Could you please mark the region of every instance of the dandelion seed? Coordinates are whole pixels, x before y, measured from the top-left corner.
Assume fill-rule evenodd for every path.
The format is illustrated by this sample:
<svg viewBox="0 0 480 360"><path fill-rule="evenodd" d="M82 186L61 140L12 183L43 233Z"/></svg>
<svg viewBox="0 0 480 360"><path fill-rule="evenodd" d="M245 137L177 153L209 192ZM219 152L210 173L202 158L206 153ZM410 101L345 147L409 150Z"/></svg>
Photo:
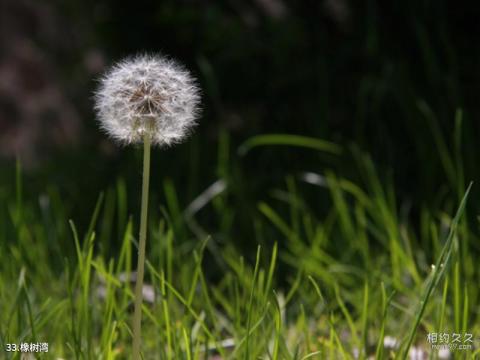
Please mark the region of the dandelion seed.
<svg viewBox="0 0 480 360"><path fill-rule="evenodd" d="M99 88L95 95L95 107L101 126L109 136L125 144L139 143L143 142L144 136L148 134L153 145L168 146L182 141L191 131L199 114L199 89L190 73L174 61L157 55L140 55L120 62L114 66L101 79Z"/></svg>

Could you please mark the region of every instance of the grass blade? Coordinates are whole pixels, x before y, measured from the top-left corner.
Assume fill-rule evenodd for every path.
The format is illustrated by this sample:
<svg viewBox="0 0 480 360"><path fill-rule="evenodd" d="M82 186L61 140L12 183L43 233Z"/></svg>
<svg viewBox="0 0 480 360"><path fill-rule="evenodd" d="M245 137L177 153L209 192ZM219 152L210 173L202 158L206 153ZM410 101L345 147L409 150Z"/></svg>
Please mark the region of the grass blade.
<svg viewBox="0 0 480 360"><path fill-rule="evenodd" d="M260 146L273 146L275 145L290 146L306 148L338 155L343 151L340 146L334 143L319 139L297 135L281 134L267 134L265 135L260 135L252 137L244 142L238 149L238 153L242 156L246 155L253 148Z"/></svg>
<svg viewBox="0 0 480 360"><path fill-rule="evenodd" d="M440 255L434 267L426 288L425 292L421 299L420 306L409 333L407 342L404 348L402 359L407 359L409 350L413 342L418 327L426 308L431 295L436 288L445 271L449 268L450 262L454 249L456 229L465 209L466 203L473 183L470 183L450 227L450 230L447 239Z"/></svg>

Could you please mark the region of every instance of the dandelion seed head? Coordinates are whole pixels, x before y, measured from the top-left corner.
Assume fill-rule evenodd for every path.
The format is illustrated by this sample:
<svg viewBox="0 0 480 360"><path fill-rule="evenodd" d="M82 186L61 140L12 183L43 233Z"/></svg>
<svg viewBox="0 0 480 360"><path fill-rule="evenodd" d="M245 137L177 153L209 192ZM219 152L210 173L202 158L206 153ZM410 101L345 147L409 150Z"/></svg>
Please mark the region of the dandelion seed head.
<svg viewBox="0 0 480 360"><path fill-rule="evenodd" d="M200 95L199 89L190 73L177 63L170 59L157 55L139 55L119 62L115 65L101 78L99 87L95 95L95 107L102 129L113 138L125 144L139 143L143 142L144 136L148 134L153 145L167 146L180 142L190 133L196 122L199 112Z"/></svg>

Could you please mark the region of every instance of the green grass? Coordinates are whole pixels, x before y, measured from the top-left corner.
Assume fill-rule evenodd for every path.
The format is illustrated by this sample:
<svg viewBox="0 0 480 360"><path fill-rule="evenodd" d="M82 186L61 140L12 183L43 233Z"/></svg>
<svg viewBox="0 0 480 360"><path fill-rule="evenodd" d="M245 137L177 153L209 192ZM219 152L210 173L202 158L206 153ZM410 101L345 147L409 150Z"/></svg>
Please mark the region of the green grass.
<svg viewBox="0 0 480 360"><path fill-rule="evenodd" d="M167 207L149 217L145 283L155 299L143 303L143 351L145 359L208 359L217 354L223 359L292 359L406 358L411 347L426 349L434 360L437 355L427 343L427 333L472 333L476 339L480 336L478 244L480 240L477 227L465 211L469 192L456 168L462 160L456 155L451 155L440 140L447 181L451 182L454 207L424 209L414 216L402 214L393 182L382 180L369 156L353 147L356 169L363 180L355 182L332 170L318 169L317 184L294 174L285 174L285 182L261 199L249 216L255 236L256 252L244 252L236 233L234 219L242 189L234 184L235 168L230 163L240 166L243 157L272 145L300 147L335 155L350 151L327 142L303 137L277 135L251 138L240 149L241 157L228 157L228 139L220 143L217 187L201 194L189 204L180 204L173 181L152 179ZM138 189L128 189L123 179L112 179L112 183L91 207L91 222L85 229L80 229L67 213L68 198L60 197L53 183L40 197L24 195L21 169L18 162L15 184L0 183L0 344L31 342L49 342L49 353L37 356L42 359L130 359L134 292L128 276L135 267L138 226L127 205L127 193L138 193ZM203 212L216 219L219 228L208 232L197 215ZM477 339L473 350L458 350L452 353L457 359L474 358L479 346ZM323 214L314 210L316 197L327 200L329 211ZM396 349L384 348L384 336L394 337L399 345ZM19 359L21 354L1 351L0 358Z"/></svg>

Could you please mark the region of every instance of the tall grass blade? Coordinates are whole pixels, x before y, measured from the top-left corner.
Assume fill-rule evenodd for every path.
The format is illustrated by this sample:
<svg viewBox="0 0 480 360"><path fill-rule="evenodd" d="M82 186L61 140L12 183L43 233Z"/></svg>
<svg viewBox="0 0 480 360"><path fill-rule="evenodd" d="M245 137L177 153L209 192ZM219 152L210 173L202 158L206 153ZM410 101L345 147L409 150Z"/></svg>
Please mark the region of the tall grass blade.
<svg viewBox="0 0 480 360"><path fill-rule="evenodd" d="M449 268L452 254L456 247L455 244L456 237L455 237L458 224L463 214L470 191L472 187L472 183L470 183L464 195L454 218L451 224L449 233L440 255L434 267L431 275L427 283L426 289L421 299L419 308L415 317L414 322L409 332L408 338L405 344L402 359L407 359L410 347L411 347L419 325L427 306L430 297L436 288L443 275Z"/></svg>

